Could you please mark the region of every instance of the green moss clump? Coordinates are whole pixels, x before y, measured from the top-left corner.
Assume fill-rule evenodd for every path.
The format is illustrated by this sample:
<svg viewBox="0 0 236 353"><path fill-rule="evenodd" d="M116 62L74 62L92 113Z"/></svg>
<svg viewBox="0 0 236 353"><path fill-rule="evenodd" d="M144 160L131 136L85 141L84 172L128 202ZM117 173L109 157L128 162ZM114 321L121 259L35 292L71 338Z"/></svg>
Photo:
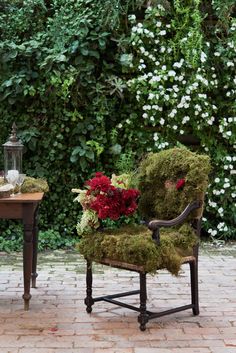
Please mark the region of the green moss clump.
<svg viewBox="0 0 236 353"><path fill-rule="evenodd" d="M24 193L45 192L48 192L49 190L48 184L46 180L40 178L26 177L23 184L21 188L21 192Z"/></svg>
<svg viewBox="0 0 236 353"><path fill-rule="evenodd" d="M198 239L190 225L185 224L178 229L174 228L168 230L164 229L161 232L161 243L158 247L152 238L152 233L144 226L132 225L134 226L125 226L115 230L107 229L103 231L87 234L83 237L78 245L79 251L87 258L98 262L105 258L143 266L145 271L150 273L154 273L159 269L167 268L173 275L178 275L182 261L182 257L192 255L193 246L198 243Z"/></svg>
<svg viewBox="0 0 236 353"><path fill-rule="evenodd" d="M154 219L173 219L181 213L189 203L196 200L203 199L208 185L208 175L211 169L210 164L209 157L205 155L200 155L192 152L184 148L173 148L156 153L150 153L140 166L138 175L139 183L138 187L141 193L139 204L139 209L142 216L147 220ZM176 184L179 179L185 179L185 183L182 189L176 190Z"/></svg>
<svg viewBox="0 0 236 353"><path fill-rule="evenodd" d="M40 178L26 177L22 185L21 190L22 193L26 193L43 192L48 192L49 190L49 188L48 184L46 180ZM0 178L0 186L6 184L7 182L3 179L5 178ZM14 190L14 192L18 193L19 188L17 185Z"/></svg>

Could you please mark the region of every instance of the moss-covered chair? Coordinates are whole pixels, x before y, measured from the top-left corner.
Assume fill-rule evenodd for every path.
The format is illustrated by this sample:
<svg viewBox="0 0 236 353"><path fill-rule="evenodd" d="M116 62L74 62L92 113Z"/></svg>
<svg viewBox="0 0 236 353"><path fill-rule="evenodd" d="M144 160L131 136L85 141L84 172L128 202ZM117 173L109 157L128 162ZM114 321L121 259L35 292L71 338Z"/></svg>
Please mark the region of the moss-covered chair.
<svg viewBox="0 0 236 353"><path fill-rule="evenodd" d="M142 331L146 329L146 323L151 319L191 308L194 315L199 315L198 288L198 245L200 236L204 194L207 187L210 168L209 158L204 155L199 155L184 148L174 148L157 153L149 154L145 160L140 165L138 178L139 182L139 189L141 193L139 204L139 210L144 220L144 225L129 226L114 230L109 229L85 236L78 247L87 260L87 272L86 276L87 294L85 299L86 309L89 314L92 310L92 306L95 302L104 301L125 307L139 312L138 320ZM161 312L151 312L146 309L147 294L146 289L146 274L165 268L174 275L178 275L181 265L186 263L190 264L191 300L189 304ZM139 273L140 281L140 288L134 291L101 296L103 297L92 298L92 261L106 265ZM116 298L128 296L139 293L140 299L140 306L136 307L116 300Z"/></svg>

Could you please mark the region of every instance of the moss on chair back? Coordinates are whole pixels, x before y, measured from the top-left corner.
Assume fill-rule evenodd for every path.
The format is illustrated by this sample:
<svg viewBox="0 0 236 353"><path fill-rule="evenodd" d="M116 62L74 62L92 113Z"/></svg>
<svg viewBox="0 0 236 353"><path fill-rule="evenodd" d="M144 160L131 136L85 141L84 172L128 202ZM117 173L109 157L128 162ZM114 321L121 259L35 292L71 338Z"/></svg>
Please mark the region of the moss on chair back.
<svg viewBox="0 0 236 353"><path fill-rule="evenodd" d="M202 199L208 184L208 175L210 171L210 164L209 157L205 155L199 155L184 148L174 148L155 153L150 153L140 166L138 175L139 185L138 185L141 195L139 202L139 210L142 216L146 219L172 219L179 215L189 203L196 200ZM184 185L178 189L176 188L177 182L184 179Z"/></svg>

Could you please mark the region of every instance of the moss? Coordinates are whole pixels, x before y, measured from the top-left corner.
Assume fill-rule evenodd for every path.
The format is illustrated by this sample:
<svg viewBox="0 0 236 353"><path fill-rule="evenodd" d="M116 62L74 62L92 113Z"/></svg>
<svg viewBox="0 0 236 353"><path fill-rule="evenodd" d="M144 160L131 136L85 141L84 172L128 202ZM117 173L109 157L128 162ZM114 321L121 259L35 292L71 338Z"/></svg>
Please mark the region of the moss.
<svg viewBox="0 0 236 353"><path fill-rule="evenodd" d="M167 268L172 274L177 275L180 269L182 257L191 255L193 246L197 244L198 239L190 225L185 224L178 229L174 228L170 230L162 229L161 234L161 243L159 247L152 239L152 233L144 226L125 226L115 230L107 229L103 231L87 234L83 237L78 245L78 249L85 257L99 262L104 258L110 258L110 259L143 266L146 272L154 273L159 269Z"/></svg>
<svg viewBox="0 0 236 353"><path fill-rule="evenodd" d="M21 190L22 193L26 193L43 192L48 192L49 190L48 184L46 180L40 178L26 177L22 185ZM5 179L0 177L0 186L6 184ZM18 192L19 188L20 187L16 186L14 192Z"/></svg>
<svg viewBox="0 0 236 353"><path fill-rule="evenodd" d="M141 193L139 204L139 209L142 216L147 219L151 219L155 218L162 219L173 219L183 211L187 204L195 200L202 199L208 185L208 175L210 171L210 164L209 157L205 155L199 155L184 148L174 148L157 153L150 153L140 166L138 175L139 183L139 189ZM179 179L185 179L185 186L181 189L177 190L175 186Z"/></svg>
<svg viewBox="0 0 236 353"><path fill-rule="evenodd" d="M49 192L49 188L46 180L40 178L26 177L23 184L21 188L21 192L24 193L45 192Z"/></svg>

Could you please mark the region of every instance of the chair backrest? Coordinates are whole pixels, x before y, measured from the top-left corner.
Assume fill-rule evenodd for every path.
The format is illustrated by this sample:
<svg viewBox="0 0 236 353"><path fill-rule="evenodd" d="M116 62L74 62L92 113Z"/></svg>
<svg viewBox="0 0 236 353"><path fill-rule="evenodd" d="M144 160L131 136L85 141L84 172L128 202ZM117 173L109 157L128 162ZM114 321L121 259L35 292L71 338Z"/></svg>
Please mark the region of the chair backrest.
<svg viewBox="0 0 236 353"><path fill-rule="evenodd" d="M151 153L141 162L138 175L139 184L138 187L141 193L139 204L139 210L142 216L145 220L156 219L163 219L168 220L177 217L185 208L188 204L199 199L203 201L205 192L208 184L208 177L210 170L210 158L206 155L200 155L185 148L173 148L156 153ZM192 219L201 217L203 207L191 215Z"/></svg>

